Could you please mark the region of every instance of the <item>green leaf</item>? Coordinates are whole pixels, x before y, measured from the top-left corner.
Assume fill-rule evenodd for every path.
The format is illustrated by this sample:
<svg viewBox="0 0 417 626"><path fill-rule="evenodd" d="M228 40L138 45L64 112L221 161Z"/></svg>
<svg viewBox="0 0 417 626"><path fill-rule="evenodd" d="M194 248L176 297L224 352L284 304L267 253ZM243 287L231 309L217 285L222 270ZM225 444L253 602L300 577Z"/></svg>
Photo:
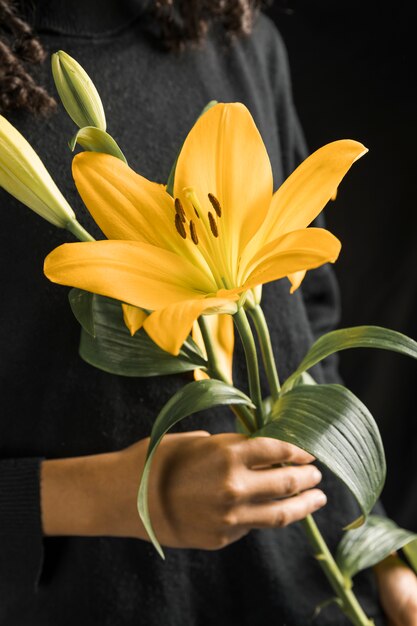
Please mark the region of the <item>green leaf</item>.
<svg viewBox="0 0 417 626"><path fill-rule="evenodd" d="M417 539L417 535L401 528L391 520L385 517L371 515L361 528L347 531L337 549L336 556L336 562L346 578L350 579L360 571L380 562L390 554Z"/></svg>
<svg viewBox="0 0 417 626"><path fill-rule="evenodd" d="M251 436L267 436L295 444L313 455L343 481L355 497L365 517L369 514L380 494L385 480L386 468L383 446L378 428L368 409L352 392L340 385L308 385L298 386L280 397L274 406L272 420ZM362 516L348 526L352 527L363 523Z"/></svg>
<svg viewBox="0 0 417 626"><path fill-rule="evenodd" d="M417 574L417 538L412 541L403 547L403 551L405 555L411 566Z"/></svg>
<svg viewBox="0 0 417 626"><path fill-rule="evenodd" d="M107 132L99 128L92 126L88 126L80 129L72 138L69 142L69 147L73 152L77 143L83 147L86 151L100 152L112 155L127 163L127 160L116 142Z"/></svg>
<svg viewBox="0 0 417 626"><path fill-rule="evenodd" d="M191 338L184 343L178 356L174 356L158 347L143 330L139 330L132 338L124 323L121 302L93 294L90 294L91 298L92 327L89 321L88 300L85 296L85 317L83 309L84 303L83 296L79 296L82 304L75 314L83 326L79 351L82 358L90 364L109 373L131 377L147 377L167 374L182 373L206 367L207 363L198 347ZM94 329L94 337L90 331Z"/></svg>
<svg viewBox="0 0 417 626"><path fill-rule="evenodd" d="M220 405L246 405L254 408L250 398L232 386L221 381L213 379L191 382L178 391L166 404L157 417L152 430L145 464L138 493L138 511L147 532L153 544L163 559L164 557L163 551L154 532L150 518L148 503L148 496L149 476L153 457L162 438L170 428L182 419L196 412Z"/></svg>
<svg viewBox="0 0 417 626"><path fill-rule="evenodd" d="M93 314L93 299L95 294L80 289L74 288L69 291L69 300L72 311L77 320L85 331L90 335L94 337L95 333Z"/></svg>
<svg viewBox="0 0 417 626"><path fill-rule="evenodd" d="M181 150L180 150L171 169L170 173L168 178L166 191L172 196L174 192L174 186L175 174L178 160ZM198 119L211 108L219 103L213 99L206 105L200 114L197 119Z"/></svg>
<svg viewBox="0 0 417 626"><path fill-rule="evenodd" d="M417 359L417 342L399 332L376 326L359 326L333 331L322 336L316 341L306 355L297 369L290 376L284 384L282 390L284 393L293 387L296 380L301 373L309 369L325 358L336 352L350 348L376 348L388 350L412 357Z"/></svg>

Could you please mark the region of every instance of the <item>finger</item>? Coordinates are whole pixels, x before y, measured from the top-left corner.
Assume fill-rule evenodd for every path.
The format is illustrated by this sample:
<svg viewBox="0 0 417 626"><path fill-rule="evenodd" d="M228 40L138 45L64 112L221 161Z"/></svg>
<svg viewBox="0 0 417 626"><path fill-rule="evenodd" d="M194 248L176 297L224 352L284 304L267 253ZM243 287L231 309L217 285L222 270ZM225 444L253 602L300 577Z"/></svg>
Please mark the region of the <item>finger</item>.
<svg viewBox="0 0 417 626"><path fill-rule="evenodd" d="M284 467L273 469L249 470L245 479L245 483L248 499L255 501L260 501L269 499L287 497L292 496L316 486L322 480L322 474L314 465L308 464L308 465Z"/></svg>
<svg viewBox="0 0 417 626"><path fill-rule="evenodd" d="M246 526L253 528L272 528L283 527L300 520L324 506L327 501L325 494L318 489L314 489L288 499L268 503L247 505L239 513L238 521L239 525Z"/></svg>
<svg viewBox="0 0 417 626"><path fill-rule="evenodd" d="M209 437L210 433L206 431L202 430L197 430L195 431L188 431L177 433L170 433L165 435L166 438L170 438L172 439L180 437L180 438L189 437Z"/></svg>
<svg viewBox="0 0 417 626"><path fill-rule="evenodd" d="M247 439L240 442L242 458L247 467L264 466L269 466L280 463L296 463L301 464L310 463L315 460L314 457L296 446L279 440L266 437L256 437Z"/></svg>

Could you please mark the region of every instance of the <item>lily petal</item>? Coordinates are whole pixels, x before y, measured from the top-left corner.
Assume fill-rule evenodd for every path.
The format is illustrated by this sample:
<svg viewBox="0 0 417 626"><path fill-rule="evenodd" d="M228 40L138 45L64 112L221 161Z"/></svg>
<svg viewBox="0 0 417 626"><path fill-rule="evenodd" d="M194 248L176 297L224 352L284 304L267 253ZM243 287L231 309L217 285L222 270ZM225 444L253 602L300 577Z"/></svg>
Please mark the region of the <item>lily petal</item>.
<svg viewBox="0 0 417 626"><path fill-rule="evenodd" d="M218 242L227 258L226 263L233 276L242 249L258 229L266 216L272 195L272 171L268 155L260 134L247 108L239 103L216 105L199 118L187 137L180 153L176 169L174 191L175 196L181 199L186 208L189 204L183 190L192 187L206 216L209 211L214 214L213 208L208 199L208 193L213 194L219 202L222 210L222 215L217 221L219 236Z"/></svg>
<svg viewBox="0 0 417 626"><path fill-rule="evenodd" d="M146 331L155 343L164 350L176 356L179 352L182 345L191 331L193 324L198 317L203 314L214 314L220 312L235 313L237 309L236 301L238 297L237 295L230 293L227 298L207 298L196 300L197 299L175 303L165 308L155 311L145 320L144 327Z"/></svg>
<svg viewBox="0 0 417 626"><path fill-rule="evenodd" d="M303 271L318 267L328 262L335 262L340 252L341 243L335 236L325 229L313 228L308 228L288 233L267 245L259 254L260 260L252 270L245 282L243 288L247 289ZM299 285L296 279L294 291ZM299 273L298 280L303 277Z"/></svg>
<svg viewBox="0 0 417 626"><path fill-rule="evenodd" d="M271 238L290 231L305 228L314 220L334 194L343 178L355 161L369 151L363 144L353 140L338 140L330 143L317 150L301 163L279 188L273 196L270 212L271 218Z"/></svg>
<svg viewBox="0 0 417 626"><path fill-rule="evenodd" d="M88 243L75 243L61 245L49 254L45 260L44 273L53 282L76 287L101 295L111 297L141 308L152 310L167 306L173 302L188 300L192 298L202 298L208 293L216 292L216 285L200 270L194 266L186 259L174 253L143 243L105 240Z"/></svg>
<svg viewBox="0 0 417 626"><path fill-rule="evenodd" d="M291 286L290 293L294 293L298 288L301 284L304 279L306 274L306 270L302 270L288 275L288 278L291 284Z"/></svg>
<svg viewBox="0 0 417 626"><path fill-rule="evenodd" d="M185 241L175 228L175 211L173 199L166 191L165 186L151 181L133 171L127 164L112 155L94 152L82 152L73 159L73 175L78 191L92 216L108 239L118 239L145 242L185 256L205 271L210 271L199 250L192 241L190 235Z"/></svg>
<svg viewBox="0 0 417 626"><path fill-rule="evenodd" d="M335 193L341 181L352 165L357 160L368 151L366 147L354 140L340 140L328 144L319 149L302 162L292 174L284 182L274 194L268 215L259 233L252 241L245 252L244 263L262 243L267 243L288 232L306 227L315 219Z"/></svg>
<svg viewBox="0 0 417 626"><path fill-rule="evenodd" d="M129 330L132 336L142 327L145 320L148 315L144 310L134 306L127 304L122 304L123 316L125 324Z"/></svg>
<svg viewBox="0 0 417 626"><path fill-rule="evenodd" d="M84 151L74 157L72 167L73 177L79 193L92 216L108 239L140 241L160 246L161 241L160 236L168 229L173 233L175 212L172 199L166 192L164 186L150 181L135 172L119 159L108 154Z"/></svg>

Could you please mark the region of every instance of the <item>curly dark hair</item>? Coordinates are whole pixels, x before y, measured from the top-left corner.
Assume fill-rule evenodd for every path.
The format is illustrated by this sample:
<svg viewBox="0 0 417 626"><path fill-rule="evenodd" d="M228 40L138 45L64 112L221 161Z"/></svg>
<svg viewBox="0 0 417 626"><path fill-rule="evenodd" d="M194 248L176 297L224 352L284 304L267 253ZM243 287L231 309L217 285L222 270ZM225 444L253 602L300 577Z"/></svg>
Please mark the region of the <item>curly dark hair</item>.
<svg viewBox="0 0 417 626"><path fill-rule="evenodd" d="M35 114L45 115L56 109L56 102L43 87L36 83L30 72L30 65L42 64L47 54L28 23L20 17L14 0L0 0L0 114L15 109L22 109ZM211 22L215 21L221 24L228 39L250 33L256 14L263 4L267 4L267 0L153 0L153 11L161 27L162 41L170 50L179 50L187 44L197 44L203 40Z"/></svg>
<svg viewBox="0 0 417 626"><path fill-rule="evenodd" d="M162 28L163 39L167 47L176 49L181 48L188 43L198 43L203 40L212 21L220 22L228 39L238 36L250 34L257 13L262 6L269 4L268 0L155 0L155 11Z"/></svg>
<svg viewBox="0 0 417 626"><path fill-rule="evenodd" d="M16 109L24 109L30 112L45 115L56 107L56 101L48 94L46 90L35 82L30 73L28 66L42 63L45 59L46 54L40 42L34 34L29 24L20 18L12 0L0 0L0 113Z"/></svg>

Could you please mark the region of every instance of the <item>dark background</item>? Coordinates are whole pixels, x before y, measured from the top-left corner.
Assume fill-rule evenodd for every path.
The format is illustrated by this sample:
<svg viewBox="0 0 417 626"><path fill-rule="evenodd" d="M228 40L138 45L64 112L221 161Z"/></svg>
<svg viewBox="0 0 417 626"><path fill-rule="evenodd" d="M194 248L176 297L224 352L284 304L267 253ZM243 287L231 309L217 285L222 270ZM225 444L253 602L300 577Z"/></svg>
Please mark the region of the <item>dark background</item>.
<svg viewBox="0 0 417 626"><path fill-rule="evenodd" d="M353 167L340 187L337 201L327 207L327 226L343 243L342 254L335 268L341 286L343 313L341 327L366 324L374 324L389 327L417 339L417 280L416 131L415 72L411 10L406 3L393 3L384 9L381 2L289 0L287 4L275 2L270 12L287 44L293 77L294 97L310 150L314 150L330 141L343 138L358 139L371 151ZM389 515L401 525L417 532L417 362L402 356L377 350L352 350L341 353L341 370L346 383L368 406L380 426L387 454L388 476L382 499Z"/></svg>

